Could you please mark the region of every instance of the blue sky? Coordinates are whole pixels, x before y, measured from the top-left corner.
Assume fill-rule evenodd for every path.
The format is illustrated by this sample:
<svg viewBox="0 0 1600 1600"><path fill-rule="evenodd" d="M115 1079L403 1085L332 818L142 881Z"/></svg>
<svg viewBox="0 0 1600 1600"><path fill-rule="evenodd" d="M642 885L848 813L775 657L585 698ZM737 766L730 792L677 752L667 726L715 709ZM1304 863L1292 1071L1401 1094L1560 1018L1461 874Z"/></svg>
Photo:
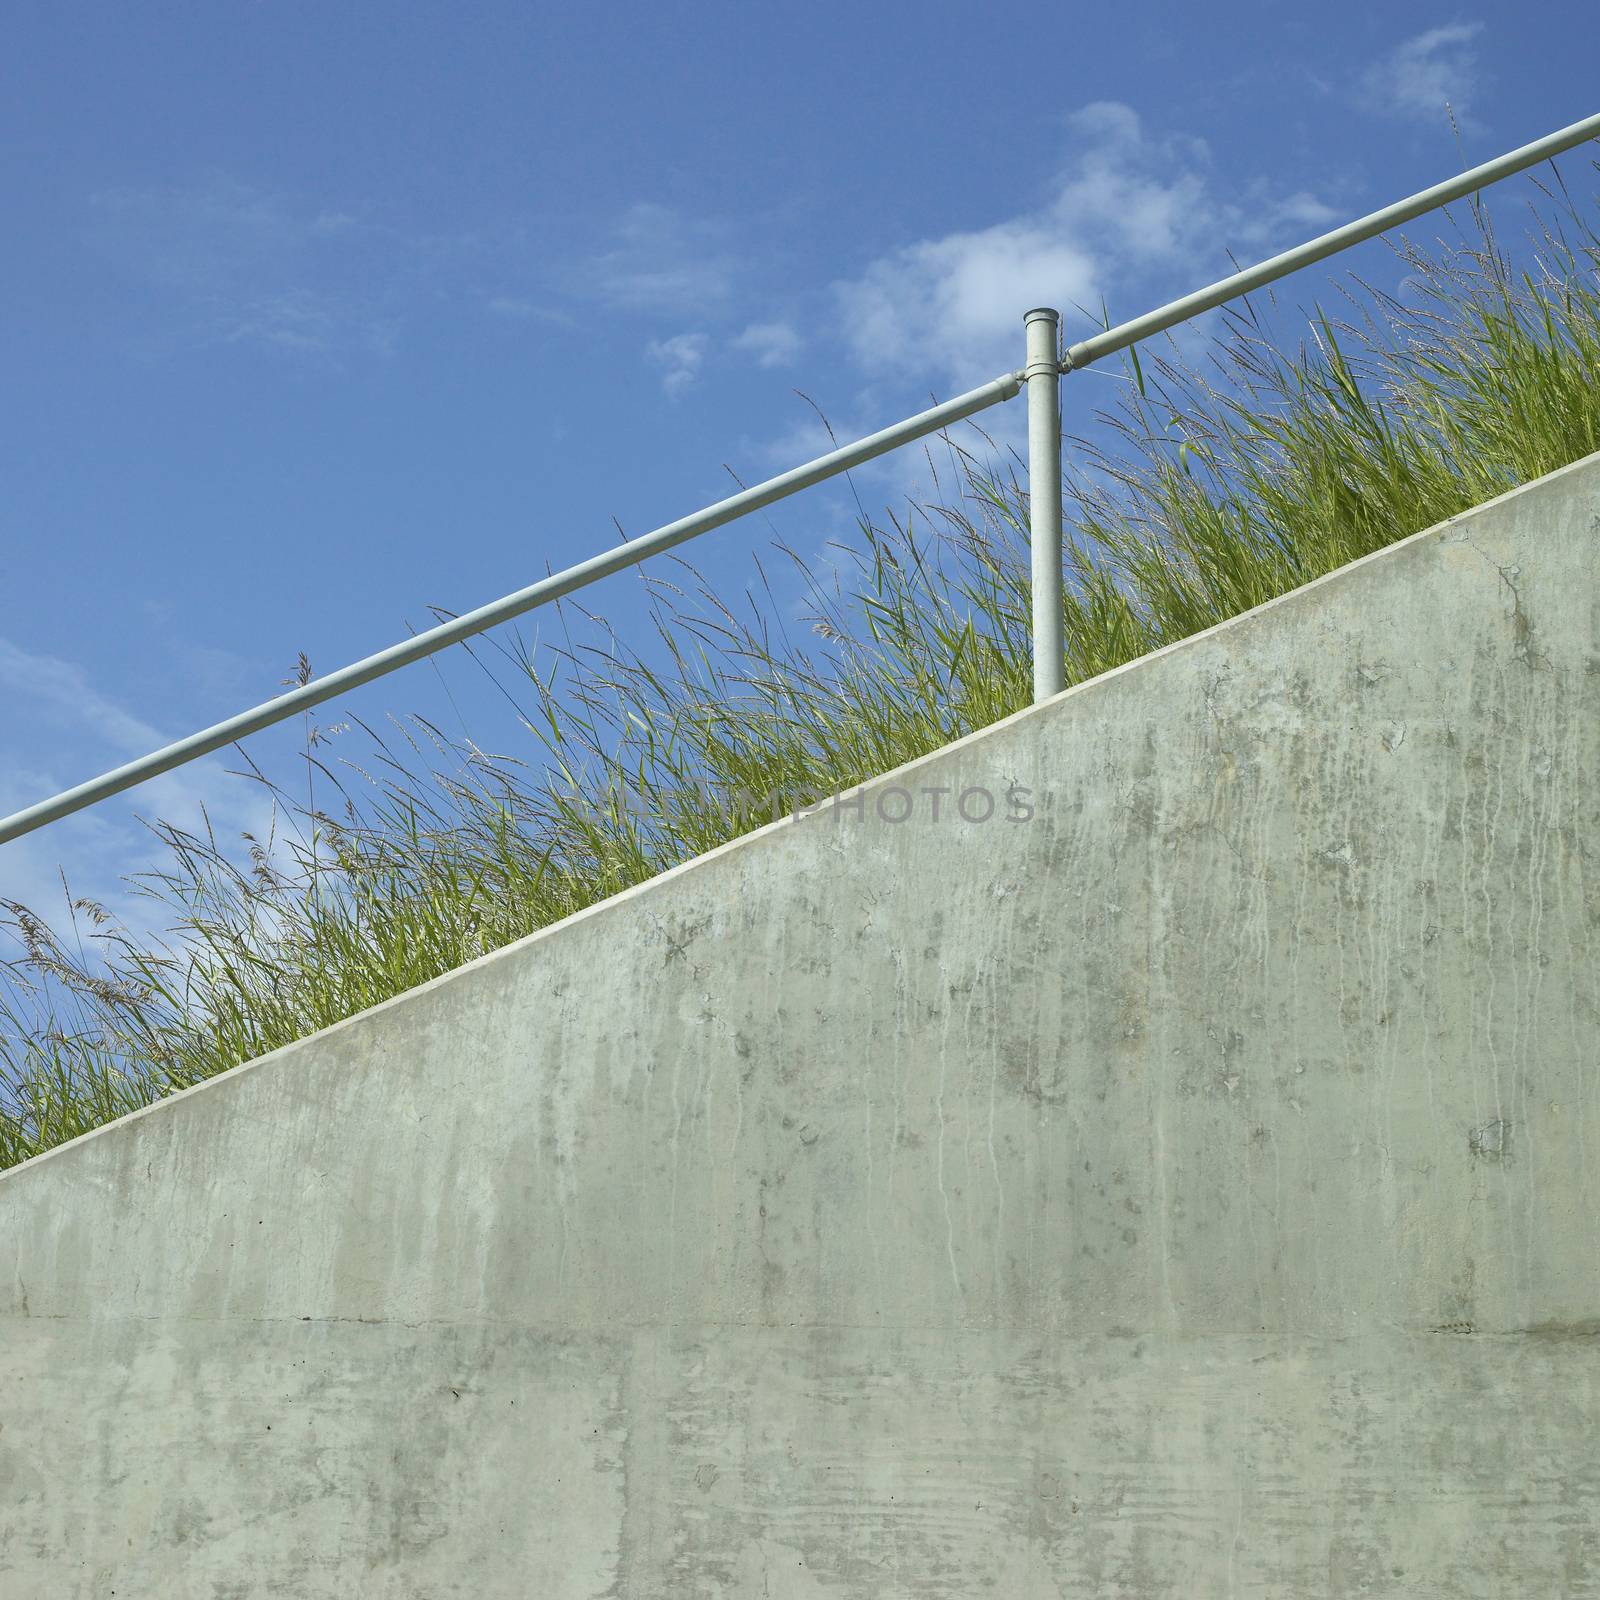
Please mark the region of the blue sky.
<svg viewBox="0 0 1600 1600"><path fill-rule="evenodd" d="M0 125L8 240L0 256L4 469L0 485L0 811L8 811L274 693L303 649L325 671L428 624L430 605L464 609L677 515L826 447L805 391L844 434L869 430L1020 363L1020 314L1032 304L1106 306L1115 321L1261 255L1595 110L1589 8L1294 7L1220 3L1204 8L995 4L615 5L98 4L19 2L10 7ZM153 858L135 812L193 821L203 800L224 831L260 823L261 799L215 761L0 850L0 894L45 900L62 865L77 891L102 896ZM718 579L744 583L751 550L778 532L808 551L849 530L850 502L824 492L703 540L694 553ZM357 698L365 715L446 707L468 727L485 714L469 669L416 667ZM916 486L917 461L890 462L857 481L880 505ZM595 602L623 628L638 614L635 587L616 580Z"/></svg>

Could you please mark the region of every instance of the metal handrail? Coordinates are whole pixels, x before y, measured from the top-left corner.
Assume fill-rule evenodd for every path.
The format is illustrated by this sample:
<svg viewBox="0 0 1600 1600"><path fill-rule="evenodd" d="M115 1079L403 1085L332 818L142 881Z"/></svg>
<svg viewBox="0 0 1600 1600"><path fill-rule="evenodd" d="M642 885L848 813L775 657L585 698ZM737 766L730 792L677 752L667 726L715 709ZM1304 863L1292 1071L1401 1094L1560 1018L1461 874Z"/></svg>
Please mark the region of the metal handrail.
<svg viewBox="0 0 1600 1600"><path fill-rule="evenodd" d="M1034 583L1034 699L1045 699L1065 686L1061 634L1061 548L1059 378L1270 282L1600 135L1598 113L1141 316L1074 344L1056 361L1058 313L1029 311L1027 365L973 390L467 613L0 820L1 845L522 614L706 532L1004 401L1028 387L1030 418L1030 509Z"/></svg>

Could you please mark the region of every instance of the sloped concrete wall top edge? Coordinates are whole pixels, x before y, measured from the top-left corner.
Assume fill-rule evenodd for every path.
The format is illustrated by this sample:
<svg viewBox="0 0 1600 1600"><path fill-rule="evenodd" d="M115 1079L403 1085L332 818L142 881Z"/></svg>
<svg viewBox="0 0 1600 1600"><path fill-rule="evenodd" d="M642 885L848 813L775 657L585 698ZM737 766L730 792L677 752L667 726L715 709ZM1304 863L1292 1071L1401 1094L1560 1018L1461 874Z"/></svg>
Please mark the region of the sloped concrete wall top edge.
<svg viewBox="0 0 1600 1600"><path fill-rule="evenodd" d="M1203 649L1237 634L1236 647L1247 651L1251 631L1269 621L1281 607L1316 604L1323 591L1365 581L1370 568L1385 571L1406 559L1408 551L1451 537L1467 539L1475 519L1493 515L1502 505L1531 494L1560 494L1567 478L1583 480L1600 468L1600 454L1581 460L1374 553L1236 617L1068 689L1042 705L1033 706L860 785L870 804L887 789L920 788L922 774L1035 718L1050 715L1080 697L1104 692L1121 677L1152 670L1169 657ZM728 853L762 847L772 834L817 821L814 812L802 817L786 816L486 955L305 1038L0 1172L0 1185L20 1179L43 1164L66 1159L99 1139L124 1135L145 1118L169 1113L190 1097L228 1091L248 1073L276 1065L283 1058L313 1049L343 1030L360 1027L378 1012L421 1003L441 986L461 981L482 967L518 959L531 948L588 919L627 913L636 900L668 891L679 876L708 869ZM831 817L836 809L829 802L823 814Z"/></svg>

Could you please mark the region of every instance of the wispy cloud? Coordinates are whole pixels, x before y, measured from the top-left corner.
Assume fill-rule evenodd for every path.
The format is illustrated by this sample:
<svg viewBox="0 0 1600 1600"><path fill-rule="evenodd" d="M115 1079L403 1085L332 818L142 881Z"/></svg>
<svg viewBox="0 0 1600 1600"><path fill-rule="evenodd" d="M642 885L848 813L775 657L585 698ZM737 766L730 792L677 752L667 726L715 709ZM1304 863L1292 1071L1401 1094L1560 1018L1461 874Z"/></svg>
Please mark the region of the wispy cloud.
<svg viewBox="0 0 1600 1600"><path fill-rule="evenodd" d="M709 346L708 336L697 331L675 335L663 340L651 340L646 350L649 359L663 369L662 386L669 397L675 399L692 387L698 377Z"/></svg>
<svg viewBox="0 0 1600 1600"><path fill-rule="evenodd" d="M652 202L635 204L615 223L608 246L585 261L581 277L568 286L574 299L593 298L648 325L693 319L702 329L652 337L644 347L646 358L660 369L662 388L669 398L678 399L695 385L713 349L751 357L760 368L776 368L793 362L804 342L791 323L781 320L747 322L738 333L740 312L748 310L746 261L732 248L733 228L717 218L691 216L674 207Z"/></svg>
<svg viewBox="0 0 1600 1600"><path fill-rule="evenodd" d="M1284 229L1319 225L1334 214L1310 193L1277 194L1258 187L1238 201L1223 201L1213 190L1205 143L1179 135L1152 136L1130 106L1104 101L1086 107L1069 119L1070 154L1041 204L982 228L918 241L872 262L859 277L834 286L843 332L858 360L871 373L976 380L1017 364L1021 312L1035 304L1097 311L1102 300L1125 307L1131 291L1154 278L1226 266L1226 249L1253 249L1276 242Z"/></svg>
<svg viewBox="0 0 1600 1600"><path fill-rule="evenodd" d="M484 303L492 314L515 321L552 323L564 326L572 325L573 319L570 313L558 307L546 304L524 295L508 294L495 294L487 297Z"/></svg>
<svg viewBox="0 0 1600 1600"><path fill-rule="evenodd" d="M732 295L740 263L728 247L729 230L716 220L691 218L676 209L656 203L640 203L630 208L616 224L610 244L587 263L581 281L573 287L627 310L704 315L721 308Z"/></svg>
<svg viewBox="0 0 1600 1600"><path fill-rule="evenodd" d="M784 321L751 323L732 340L732 349L752 356L761 368L773 368L793 363L804 343L799 334L790 323Z"/></svg>
<svg viewBox="0 0 1600 1600"><path fill-rule="evenodd" d="M107 190L91 197L92 235L100 250L119 268L167 297L182 336L215 343L253 344L298 354L389 350L404 292L430 271L450 241L400 238L393 230L339 209L307 204L220 176L196 185Z"/></svg>
<svg viewBox="0 0 1600 1600"><path fill-rule="evenodd" d="M1482 22L1455 22L1432 29L1404 41L1368 68L1360 81L1361 100L1370 110L1419 118L1441 125L1449 109L1463 126L1471 123L1472 105L1481 81L1477 44L1484 27Z"/></svg>
<svg viewBox="0 0 1600 1600"><path fill-rule="evenodd" d="M48 716L54 725L74 725L91 729L119 753L155 747L164 741L154 726L112 702L94 687L83 667L56 657L24 651L9 640L0 637L0 690L14 713L24 710Z"/></svg>
<svg viewBox="0 0 1600 1600"><path fill-rule="evenodd" d="M74 890L107 900L121 919L135 923L148 914L148 903L118 887L122 879L156 865L164 855L153 835L136 820L138 815L157 817L189 830L214 825L223 839L246 830L265 838L273 810L265 789L227 774L217 756L150 781L122 800L103 803L0 848L0 895L25 901L48 916L61 908L60 869L65 865ZM123 760L160 748L170 735L100 689L81 665L56 656L28 651L0 636L0 692L9 713L0 737L0 814L9 814Z"/></svg>

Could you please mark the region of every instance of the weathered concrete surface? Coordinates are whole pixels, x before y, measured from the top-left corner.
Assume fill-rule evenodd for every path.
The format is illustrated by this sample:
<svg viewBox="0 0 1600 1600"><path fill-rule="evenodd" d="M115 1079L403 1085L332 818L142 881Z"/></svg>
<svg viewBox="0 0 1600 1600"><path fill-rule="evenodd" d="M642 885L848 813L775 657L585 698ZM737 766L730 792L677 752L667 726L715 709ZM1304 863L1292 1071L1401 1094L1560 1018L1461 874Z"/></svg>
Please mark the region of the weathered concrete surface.
<svg viewBox="0 0 1600 1600"><path fill-rule="evenodd" d="M1592 460L883 780L863 816L821 814L776 827L431 986L0 1178L0 1594L23 1597L635 1597L1582 1596L1600 1594L1600 970L1600 460ZM1034 822L928 820L885 825L871 805L889 786L1007 789L1034 790Z"/></svg>

